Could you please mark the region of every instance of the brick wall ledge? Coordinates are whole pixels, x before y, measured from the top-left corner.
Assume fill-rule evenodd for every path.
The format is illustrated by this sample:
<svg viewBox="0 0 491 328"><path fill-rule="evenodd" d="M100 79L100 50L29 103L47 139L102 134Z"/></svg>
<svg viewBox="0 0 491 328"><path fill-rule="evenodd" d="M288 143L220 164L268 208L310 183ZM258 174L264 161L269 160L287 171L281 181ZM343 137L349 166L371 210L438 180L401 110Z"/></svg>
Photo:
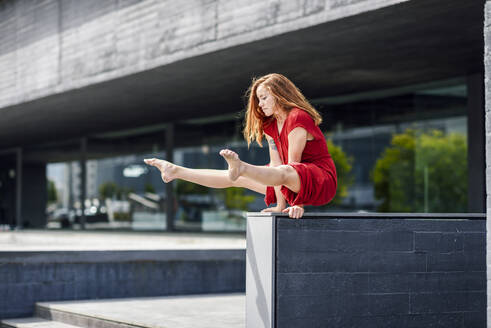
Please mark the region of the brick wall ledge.
<svg viewBox="0 0 491 328"><path fill-rule="evenodd" d="M324 218L354 218L358 219L367 218L382 218L417 219L425 218L426 219L457 219L486 220L486 213L388 213L366 212L311 212L313 213L306 212L303 217L303 219L317 219L321 217ZM247 215L257 217L270 217L273 213L250 212ZM287 213L274 213L274 217L287 217Z"/></svg>

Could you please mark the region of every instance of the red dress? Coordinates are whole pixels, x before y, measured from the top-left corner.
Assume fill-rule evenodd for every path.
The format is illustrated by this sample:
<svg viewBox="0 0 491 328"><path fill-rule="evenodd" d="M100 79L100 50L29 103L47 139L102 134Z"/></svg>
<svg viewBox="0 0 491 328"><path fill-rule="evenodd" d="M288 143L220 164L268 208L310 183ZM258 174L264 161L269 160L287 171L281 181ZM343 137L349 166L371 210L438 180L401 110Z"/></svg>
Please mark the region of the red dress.
<svg viewBox="0 0 491 328"><path fill-rule="evenodd" d="M281 186L281 191L290 206L299 205L313 205L317 206L326 204L334 198L337 186L337 178L335 165L328 151L326 140L320 129L308 113L300 108L293 108L289 113L280 133L278 130L276 119L263 127L266 134L273 138L276 145L283 164L287 164L293 167L297 172L300 178L301 186L298 193L293 192L285 186ZM288 135L295 127L302 127L315 138L313 140L307 141L301 157L301 162L292 162L288 163ZM268 206L272 203L276 203L276 196L274 191L274 187L268 186L265 198L265 202Z"/></svg>

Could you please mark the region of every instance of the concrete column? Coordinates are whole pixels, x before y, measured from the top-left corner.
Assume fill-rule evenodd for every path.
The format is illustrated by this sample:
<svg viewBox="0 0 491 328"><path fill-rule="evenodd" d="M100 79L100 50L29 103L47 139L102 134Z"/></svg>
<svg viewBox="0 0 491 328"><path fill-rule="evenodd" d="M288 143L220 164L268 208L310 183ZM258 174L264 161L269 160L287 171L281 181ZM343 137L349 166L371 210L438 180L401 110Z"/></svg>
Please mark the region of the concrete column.
<svg viewBox="0 0 491 328"><path fill-rule="evenodd" d="M67 172L68 177L67 182L68 180L68 189L67 187L68 193L68 204L67 206L69 210L74 210L74 195L73 176L73 163L68 161L67 166L68 174Z"/></svg>
<svg viewBox="0 0 491 328"><path fill-rule="evenodd" d="M166 184L166 223L167 231L174 231L174 215L175 217L174 204L175 197L174 192L173 183L172 181ZM174 123L169 123L166 129L166 160L172 162L173 162L174 138Z"/></svg>
<svg viewBox="0 0 491 328"><path fill-rule="evenodd" d="M487 1L485 5L484 39L484 61L485 75L484 79L485 89L485 134L486 174L486 184L487 206L486 205L487 221L486 235L487 241L486 245L487 263L487 286L491 286L491 273L490 269L491 265L491 85L490 81L491 77L491 9L491 2ZM491 323L491 291L488 287L487 298L487 317L488 327Z"/></svg>
<svg viewBox="0 0 491 328"><path fill-rule="evenodd" d="M16 225L18 229L21 229L23 224L22 217L22 149L17 147L16 152L16 199L15 203L16 209L15 207L16 219Z"/></svg>
<svg viewBox="0 0 491 328"><path fill-rule="evenodd" d="M485 158L484 151L485 145L484 141L485 137L484 126L484 77L482 73L478 73L467 77L468 102L467 107L468 121L468 134L467 138L468 148L468 211L472 213L481 213L485 212Z"/></svg>
<svg viewBox="0 0 491 328"><path fill-rule="evenodd" d="M82 210L80 221L80 225L81 229L85 229L86 218L85 213L86 186L87 174L86 175L87 144L87 139L82 137L80 144L80 155L81 153L80 162L80 177L81 181L80 186L80 190L81 212Z"/></svg>
<svg viewBox="0 0 491 328"><path fill-rule="evenodd" d="M275 309L276 267L276 217L272 216L261 216L247 215L247 222L246 273L246 328L253 328L257 327L268 328L276 327Z"/></svg>

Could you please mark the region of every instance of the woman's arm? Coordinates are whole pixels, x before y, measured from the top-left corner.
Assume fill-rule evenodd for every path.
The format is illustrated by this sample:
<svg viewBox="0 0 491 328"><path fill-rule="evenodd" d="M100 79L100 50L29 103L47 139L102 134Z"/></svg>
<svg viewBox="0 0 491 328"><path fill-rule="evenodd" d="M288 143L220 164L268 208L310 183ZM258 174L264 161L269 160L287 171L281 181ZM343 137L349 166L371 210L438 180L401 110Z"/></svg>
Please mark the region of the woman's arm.
<svg viewBox="0 0 491 328"><path fill-rule="evenodd" d="M278 166L283 164L274 141L270 136L266 135L267 142L268 142L270 158L270 166L275 167L273 166ZM276 196L277 202L275 207L265 209L262 211L269 212L280 212L286 208L286 202L283 195L280 190L281 186L274 187Z"/></svg>
<svg viewBox="0 0 491 328"><path fill-rule="evenodd" d="M297 127L292 130L288 135L288 141L289 145L288 154L288 162L301 162L302 154L306 144L308 136L307 130L301 127ZM284 209L283 212L289 213L289 216L293 218L300 218L304 215L304 210L303 205L296 205Z"/></svg>
<svg viewBox="0 0 491 328"><path fill-rule="evenodd" d="M288 135L288 141L289 145L288 154L288 162L301 162L302 154L306 144L307 140L307 130L301 127L295 127Z"/></svg>

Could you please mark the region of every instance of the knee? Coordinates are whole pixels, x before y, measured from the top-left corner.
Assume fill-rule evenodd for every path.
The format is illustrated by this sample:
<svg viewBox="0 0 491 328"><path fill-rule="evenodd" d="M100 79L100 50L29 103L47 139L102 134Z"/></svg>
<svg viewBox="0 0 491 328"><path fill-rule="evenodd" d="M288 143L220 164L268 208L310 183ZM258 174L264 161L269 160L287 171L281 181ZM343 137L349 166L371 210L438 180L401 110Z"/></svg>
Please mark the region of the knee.
<svg viewBox="0 0 491 328"><path fill-rule="evenodd" d="M289 178L292 172L292 170L294 170L291 166L287 165L281 165L277 167L277 168L280 173L282 184L287 184L289 180Z"/></svg>

